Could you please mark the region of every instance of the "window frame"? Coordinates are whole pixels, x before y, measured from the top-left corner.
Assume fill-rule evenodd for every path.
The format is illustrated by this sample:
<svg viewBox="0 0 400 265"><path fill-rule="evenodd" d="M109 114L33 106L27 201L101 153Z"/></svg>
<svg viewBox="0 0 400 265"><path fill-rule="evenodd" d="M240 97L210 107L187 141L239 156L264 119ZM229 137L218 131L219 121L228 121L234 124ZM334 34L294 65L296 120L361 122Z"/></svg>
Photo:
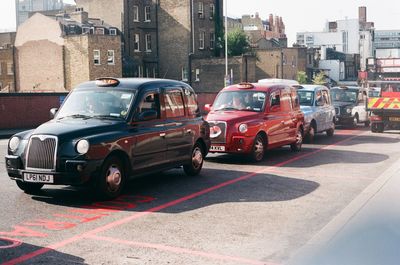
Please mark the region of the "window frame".
<svg viewBox="0 0 400 265"><path fill-rule="evenodd" d="M215 47L215 34L214 32L210 32L210 48L212 51Z"/></svg>
<svg viewBox="0 0 400 265"><path fill-rule="evenodd" d="M94 51L93 49L93 61L94 65L101 65L101 51L99 49L95 49ZM96 64L96 57L99 57L97 58L98 62ZM98 55L95 54L98 53Z"/></svg>
<svg viewBox="0 0 400 265"><path fill-rule="evenodd" d="M117 29L113 28L110 28L109 31L109 35L114 36L118 35L117 34Z"/></svg>
<svg viewBox="0 0 400 265"><path fill-rule="evenodd" d="M107 50L107 64L110 65L115 65L115 51L113 50ZM112 52L112 62L109 61L110 55L109 53Z"/></svg>
<svg viewBox="0 0 400 265"><path fill-rule="evenodd" d="M151 40L152 38L151 39L151 34L145 34L145 51L148 52L152 52Z"/></svg>
<svg viewBox="0 0 400 265"><path fill-rule="evenodd" d="M199 50L204 50L205 48L205 31L200 31L199 34Z"/></svg>
<svg viewBox="0 0 400 265"><path fill-rule="evenodd" d="M151 22L151 6L147 5L149 6L145 6L144 9L144 13L145 19L144 17L144 22Z"/></svg>
<svg viewBox="0 0 400 265"><path fill-rule="evenodd" d="M134 52L140 52L140 35L139 33L135 33L134 36L134 40L133 38L134 44ZM137 49L136 47L137 44Z"/></svg>
<svg viewBox="0 0 400 265"><path fill-rule="evenodd" d="M204 19L205 15L204 17L204 3L200 1L199 3L198 1L198 15L199 19Z"/></svg>
<svg viewBox="0 0 400 265"><path fill-rule="evenodd" d="M214 3L210 3L209 7L210 11L210 20L213 20L215 16L215 7Z"/></svg>
<svg viewBox="0 0 400 265"><path fill-rule="evenodd" d="M140 21L139 14L139 6L137 5L133 5L133 22L138 22Z"/></svg>

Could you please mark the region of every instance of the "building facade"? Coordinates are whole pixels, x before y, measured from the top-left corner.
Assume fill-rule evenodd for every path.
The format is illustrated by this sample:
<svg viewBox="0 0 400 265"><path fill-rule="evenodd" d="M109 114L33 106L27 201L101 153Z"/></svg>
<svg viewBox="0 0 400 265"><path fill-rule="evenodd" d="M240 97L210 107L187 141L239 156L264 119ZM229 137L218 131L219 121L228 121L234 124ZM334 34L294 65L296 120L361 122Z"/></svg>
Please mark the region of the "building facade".
<svg viewBox="0 0 400 265"><path fill-rule="evenodd" d="M15 51L14 46L16 32L8 32L6 33L0 33L0 92L15 92L15 72L14 55Z"/></svg>
<svg viewBox="0 0 400 265"><path fill-rule="evenodd" d="M379 58L400 58L400 30L376 30L375 32L374 49L374 57Z"/></svg>
<svg viewBox="0 0 400 265"><path fill-rule="evenodd" d="M76 85L82 82L92 80L99 77L112 75L118 77L122 76L121 55L121 42L117 29L109 26L98 20L89 20L84 12L79 11L70 16L48 17L38 13L34 15L18 28L15 44L16 74L16 92L63 92L71 89ZM79 22L70 18L75 17Z"/></svg>

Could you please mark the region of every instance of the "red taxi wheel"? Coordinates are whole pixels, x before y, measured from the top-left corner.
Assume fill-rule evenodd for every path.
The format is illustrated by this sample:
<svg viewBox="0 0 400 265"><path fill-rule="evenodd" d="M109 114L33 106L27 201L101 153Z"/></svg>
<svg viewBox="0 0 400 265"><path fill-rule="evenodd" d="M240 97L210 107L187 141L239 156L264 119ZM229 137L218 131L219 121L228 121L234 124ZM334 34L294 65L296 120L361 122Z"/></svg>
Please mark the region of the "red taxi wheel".
<svg viewBox="0 0 400 265"><path fill-rule="evenodd" d="M38 183L29 183L20 181L16 181L17 186L26 193L29 194L37 192L44 186L44 184Z"/></svg>
<svg viewBox="0 0 400 265"><path fill-rule="evenodd" d="M104 163L102 167L101 173L99 177L95 186L95 190L97 194L100 199L113 199L119 196L123 189L125 182L125 173L124 169L123 164L119 158L115 156L111 156Z"/></svg>
<svg viewBox="0 0 400 265"><path fill-rule="evenodd" d="M183 168L185 173L190 176L194 176L199 174L202 168L204 160L204 153L202 145L198 143L196 143L193 148L192 150L191 159L190 163L183 165Z"/></svg>
<svg viewBox="0 0 400 265"><path fill-rule="evenodd" d="M263 160L265 152L266 147L265 142L266 142L264 138L259 133L255 138L252 149L251 158L254 162L259 162Z"/></svg>
<svg viewBox="0 0 400 265"><path fill-rule="evenodd" d="M296 141L290 145L291 149L291 150L296 152L301 150L303 141L303 131L299 128L296 134Z"/></svg>

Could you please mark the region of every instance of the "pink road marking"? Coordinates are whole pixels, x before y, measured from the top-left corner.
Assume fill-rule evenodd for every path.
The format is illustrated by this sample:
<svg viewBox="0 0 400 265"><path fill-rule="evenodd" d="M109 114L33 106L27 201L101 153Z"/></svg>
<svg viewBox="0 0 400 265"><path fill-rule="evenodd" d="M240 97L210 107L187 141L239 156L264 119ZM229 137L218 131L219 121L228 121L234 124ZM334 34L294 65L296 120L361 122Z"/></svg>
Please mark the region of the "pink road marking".
<svg viewBox="0 0 400 265"><path fill-rule="evenodd" d="M330 145L321 148L305 154L299 155L287 160L257 171L245 175L219 184L200 191L152 208L142 212L136 213L124 218L75 236L70 238L50 245L46 247L24 255L2 264L7 265L17 264L31 259L38 256L72 243L93 235L110 229L132 221L153 213L176 205L202 195L250 178L262 173L267 173L269 169L283 166L290 163L323 151L328 148L332 147L360 136L362 133L347 138Z"/></svg>
<svg viewBox="0 0 400 265"><path fill-rule="evenodd" d="M215 259L227 261L231 261L238 262L242 264L263 265L279 265L276 263L265 262L232 256L229 256L213 253L187 249L183 248L163 245L159 244L140 242L117 239L108 237L98 236L93 235L88 237L92 239L105 241L115 243L132 246L142 248L149 248L158 250L162 251L171 252L179 254L189 254L187 255L206 257L211 259Z"/></svg>
<svg viewBox="0 0 400 265"><path fill-rule="evenodd" d="M14 248L21 245L22 243L21 241L14 239L4 237L0 237L0 240L5 241L10 243L10 245L2 246L0 246L0 249L3 249Z"/></svg>

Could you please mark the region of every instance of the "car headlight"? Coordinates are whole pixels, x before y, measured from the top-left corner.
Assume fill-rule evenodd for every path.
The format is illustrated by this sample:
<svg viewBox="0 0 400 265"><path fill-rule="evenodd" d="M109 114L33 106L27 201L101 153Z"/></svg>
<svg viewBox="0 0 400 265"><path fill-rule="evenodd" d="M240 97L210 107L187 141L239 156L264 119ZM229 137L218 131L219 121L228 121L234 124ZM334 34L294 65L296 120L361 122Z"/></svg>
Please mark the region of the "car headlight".
<svg viewBox="0 0 400 265"><path fill-rule="evenodd" d="M16 151L20 143L20 139L17 137L16 136L12 137L9 141L9 148L12 152Z"/></svg>
<svg viewBox="0 0 400 265"><path fill-rule="evenodd" d="M246 133L248 129L248 128L247 124L240 124L239 128L239 132L242 133Z"/></svg>
<svg viewBox="0 0 400 265"><path fill-rule="evenodd" d="M76 145L76 149L78 153L82 154L82 155L87 153L89 149L90 145L88 141L84 139L83 140L79 140Z"/></svg>
<svg viewBox="0 0 400 265"><path fill-rule="evenodd" d="M347 109L346 110L347 113L351 113L352 111L353 110L349 108Z"/></svg>

